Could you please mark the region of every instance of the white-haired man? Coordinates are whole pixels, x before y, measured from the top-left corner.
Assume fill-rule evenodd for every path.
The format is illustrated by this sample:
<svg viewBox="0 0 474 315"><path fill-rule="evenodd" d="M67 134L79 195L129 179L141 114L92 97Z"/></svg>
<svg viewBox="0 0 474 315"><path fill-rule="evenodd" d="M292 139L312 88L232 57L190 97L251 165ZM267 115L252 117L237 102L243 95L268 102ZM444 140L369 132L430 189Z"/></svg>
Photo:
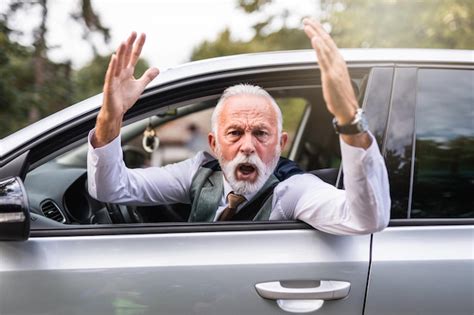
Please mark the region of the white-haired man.
<svg viewBox="0 0 474 315"><path fill-rule="evenodd" d="M138 80L133 79L133 71L146 38L142 34L135 45L136 33L132 34L118 49L111 59L104 84L104 101L97 119L96 128L89 134L88 177L90 194L99 200L116 203L157 204L188 203L192 205L189 221L220 221L244 219L259 220L277 220L300 219L323 231L336 234L355 234L370 233L381 230L388 224L390 203L387 173L384 162L373 138L361 122L360 111L350 81L346 65L331 38L316 21L304 19L304 29L317 54L321 72L324 97L329 111L335 116L341 135L341 148L345 174L345 190L339 190L313 175L303 173L289 161L279 162L281 150L285 147L288 136L282 129L282 117L279 108L272 97L264 90L256 86L241 84L225 89L212 115L212 131L208 136L209 145L217 160L209 154L201 152L191 159L172 165L142 169L127 169L123 163L119 137L123 115L136 101L147 84L159 74L157 68L151 68Z"/></svg>

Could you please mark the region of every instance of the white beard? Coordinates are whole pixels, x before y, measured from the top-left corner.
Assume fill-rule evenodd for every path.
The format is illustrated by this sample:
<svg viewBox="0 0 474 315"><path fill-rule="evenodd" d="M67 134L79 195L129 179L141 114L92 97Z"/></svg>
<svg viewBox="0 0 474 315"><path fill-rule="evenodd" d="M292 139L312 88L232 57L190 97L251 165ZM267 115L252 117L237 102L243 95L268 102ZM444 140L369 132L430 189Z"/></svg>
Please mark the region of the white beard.
<svg viewBox="0 0 474 315"><path fill-rule="evenodd" d="M244 155L243 153L239 152L235 158L230 161L226 161L223 157L219 145L217 145L216 149L220 166L234 193L244 195L255 193L260 190L273 172L278 163L281 151L280 145L276 146L274 157L268 164L265 164L256 153L249 156ZM244 163L248 163L253 164L257 172L257 176L254 182L239 180L235 176L238 165Z"/></svg>

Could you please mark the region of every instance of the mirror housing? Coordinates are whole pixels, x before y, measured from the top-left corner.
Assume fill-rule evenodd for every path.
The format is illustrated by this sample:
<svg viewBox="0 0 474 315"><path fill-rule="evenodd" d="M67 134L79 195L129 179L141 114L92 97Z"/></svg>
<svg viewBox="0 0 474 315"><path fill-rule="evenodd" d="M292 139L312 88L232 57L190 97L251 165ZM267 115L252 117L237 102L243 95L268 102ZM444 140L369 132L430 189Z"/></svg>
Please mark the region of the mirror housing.
<svg viewBox="0 0 474 315"><path fill-rule="evenodd" d="M0 241L23 241L28 239L30 232L30 217L28 200L23 183L19 177L12 177L0 180Z"/></svg>

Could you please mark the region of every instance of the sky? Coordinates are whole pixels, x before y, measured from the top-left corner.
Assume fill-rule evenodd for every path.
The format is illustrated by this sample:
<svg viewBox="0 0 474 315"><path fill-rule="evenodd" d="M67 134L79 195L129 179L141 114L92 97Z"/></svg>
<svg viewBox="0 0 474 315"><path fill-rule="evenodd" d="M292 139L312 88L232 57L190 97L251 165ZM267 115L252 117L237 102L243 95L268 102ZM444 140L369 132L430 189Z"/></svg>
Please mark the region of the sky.
<svg viewBox="0 0 474 315"><path fill-rule="evenodd" d="M274 0L274 4L266 8L264 13L249 16L236 7L237 0L202 0L198 1L184 0L92 0L93 8L100 17L103 25L111 29L111 41L108 46L103 44L98 40L94 41L98 44L100 54L107 54L114 50L122 40L126 39L131 31L144 32L147 36L147 42L142 53L143 57L153 66L164 69L189 61L193 48L203 41L216 39L218 33L227 27L231 30L234 38L243 40L250 39L253 35L252 25L261 19L264 15L288 9L292 14L288 22L289 26L299 26L301 16L317 16L317 0ZM78 6L79 0L48 0L48 10L49 18L47 39L50 47L56 47L50 51L49 56L54 61L72 60L74 68L79 68L85 65L93 56L91 48L81 38L82 28L68 15ZM12 21L14 28L21 29L28 35L39 22L39 18L33 18L39 15L39 11L32 11L25 15L17 15ZM28 45L32 42L31 36L22 36L16 38L20 43ZM7 0L0 5L0 13L5 12ZM273 27L277 28L280 22L276 21Z"/></svg>

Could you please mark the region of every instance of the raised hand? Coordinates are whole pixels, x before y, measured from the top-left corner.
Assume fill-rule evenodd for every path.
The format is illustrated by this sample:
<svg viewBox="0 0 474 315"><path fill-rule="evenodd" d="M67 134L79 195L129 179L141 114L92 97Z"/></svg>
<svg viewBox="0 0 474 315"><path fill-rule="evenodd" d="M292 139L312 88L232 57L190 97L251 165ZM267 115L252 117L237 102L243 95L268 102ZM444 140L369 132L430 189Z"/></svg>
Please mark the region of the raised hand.
<svg viewBox="0 0 474 315"><path fill-rule="evenodd" d="M112 56L106 73L103 91L103 103L97 119L96 127L96 131L92 140L93 147L99 147L105 145L119 135L122 121L124 115L135 103L147 85L159 74L159 70L155 68L150 68L138 80L133 77L136 64L140 56L145 40L145 34L141 34L136 42L137 35L134 31L126 41L121 43L117 50Z"/></svg>
<svg viewBox="0 0 474 315"><path fill-rule="evenodd" d="M303 20L305 33L311 41L311 44L317 55L319 66L320 64L323 91L323 95L329 111L334 115L340 124L348 123L354 118L358 105L351 83L346 64L335 43L329 35L323 28L320 23L307 18Z"/></svg>
<svg viewBox="0 0 474 315"><path fill-rule="evenodd" d="M308 18L303 20L304 30L311 42L311 44L316 53L321 72L323 95L328 109L335 117L340 125L344 125L349 123L354 119L356 112L359 106L352 87L348 71L347 66L334 41L318 22ZM348 144L364 148L368 148L371 142L371 138L365 133L354 135L341 135L342 139Z"/></svg>

